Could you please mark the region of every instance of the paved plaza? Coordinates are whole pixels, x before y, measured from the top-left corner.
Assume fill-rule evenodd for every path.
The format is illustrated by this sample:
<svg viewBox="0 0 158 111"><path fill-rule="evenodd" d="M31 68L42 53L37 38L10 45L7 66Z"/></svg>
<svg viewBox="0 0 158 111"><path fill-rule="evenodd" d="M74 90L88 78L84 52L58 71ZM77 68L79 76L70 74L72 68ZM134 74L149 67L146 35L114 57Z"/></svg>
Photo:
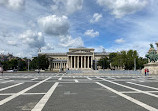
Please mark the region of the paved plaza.
<svg viewBox="0 0 158 111"><path fill-rule="evenodd" d="M148 110L153 111L158 111L158 76L153 76L133 75L135 74L127 75L109 75L103 74L98 76L96 75L85 75L87 76L80 75L61 73L39 73L41 74L33 73L4 73L4 75L0 77L0 111L144 111Z"/></svg>

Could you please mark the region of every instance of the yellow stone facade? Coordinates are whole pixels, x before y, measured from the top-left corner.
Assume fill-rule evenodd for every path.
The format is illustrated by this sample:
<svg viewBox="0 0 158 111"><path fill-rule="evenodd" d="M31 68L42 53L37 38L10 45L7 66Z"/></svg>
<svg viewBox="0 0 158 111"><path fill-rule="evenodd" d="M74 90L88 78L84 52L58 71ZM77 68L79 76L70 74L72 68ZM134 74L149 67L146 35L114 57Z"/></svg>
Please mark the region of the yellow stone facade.
<svg viewBox="0 0 158 111"><path fill-rule="evenodd" d="M104 52L94 52L94 49L92 48L71 48L70 47L69 52L65 53L39 53L39 55L46 55L49 59L49 64L50 62L49 69L50 70L61 70L59 69L67 70L65 69L69 70L86 69L93 69L95 62L96 62L102 57L108 56L108 53Z"/></svg>

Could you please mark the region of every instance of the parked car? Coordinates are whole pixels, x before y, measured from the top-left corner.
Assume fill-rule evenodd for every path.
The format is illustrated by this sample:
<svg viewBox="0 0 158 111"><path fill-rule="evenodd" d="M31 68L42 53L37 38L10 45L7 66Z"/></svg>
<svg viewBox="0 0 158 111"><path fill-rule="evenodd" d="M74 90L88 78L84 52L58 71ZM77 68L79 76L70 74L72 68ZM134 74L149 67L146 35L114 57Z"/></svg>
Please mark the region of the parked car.
<svg viewBox="0 0 158 111"><path fill-rule="evenodd" d="M7 72L14 72L14 70L7 70Z"/></svg>

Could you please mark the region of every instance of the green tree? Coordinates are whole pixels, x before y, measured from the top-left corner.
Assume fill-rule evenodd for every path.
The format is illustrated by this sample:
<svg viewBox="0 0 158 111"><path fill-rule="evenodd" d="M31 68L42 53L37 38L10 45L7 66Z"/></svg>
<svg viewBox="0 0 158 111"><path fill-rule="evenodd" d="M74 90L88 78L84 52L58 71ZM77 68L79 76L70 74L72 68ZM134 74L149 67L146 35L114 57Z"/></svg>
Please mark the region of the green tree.
<svg viewBox="0 0 158 111"><path fill-rule="evenodd" d="M27 60L19 58L18 61L18 70L21 71L25 71L27 68Z"/></svg>
<svg viewBox="0 0 158 111"><path fill-rule="evenodd" d="M49 61L47 57L45 56L47 55L41 55L37 57L34 57L32 61L30 63L30 68L33 69L44 69L42 70L48 69L49 65Z"/></svg>
<svg viewBox="0 0 158 111"><path fill-rule="evenodd" d="M49 65L49 61L47 57L45 56L47 55L42 55L38 57L39 61L39 68L44 70L47 69L48 69Z"/></svg>
<svg viewBox="0 0 158 111"><path fill-rule="evenodd" d="M136 69L142 69L147 62L147 59L145 59L141 57L139 57L137 51L135 50L131 50L127 51L123 51L115 53L110 53L109 55L109 59L112 67L122 67L127 70L131 70L134 69L134 61L136 58Z"/></svg>
<svg viewBox="0 0 158 111"><path fill-rule="evenodd" d="M101 58L98 62L98 65L102 67L102 69L106 69L110 67L110 63L108 58L106 57Z"/></svg>
<svg viewBox="0 0 158 111"><path fill-rule="evenodd" d="M136 50L132 51L134 50L130 50L128 51L127 52L127 53L125 65L125 69L130 70L134 69L134 59L136 59L136 63L138 63L138 54Z"/></svg>

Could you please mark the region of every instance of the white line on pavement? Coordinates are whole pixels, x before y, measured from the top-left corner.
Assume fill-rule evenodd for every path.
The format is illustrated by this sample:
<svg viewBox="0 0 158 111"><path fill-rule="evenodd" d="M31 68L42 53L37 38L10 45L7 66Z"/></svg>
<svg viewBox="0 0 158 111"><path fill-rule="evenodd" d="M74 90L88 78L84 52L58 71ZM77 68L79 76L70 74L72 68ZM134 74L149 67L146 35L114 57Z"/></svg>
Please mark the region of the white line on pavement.
<svg viewBox="0 0 158 111"><path fill-rule="evenodd" d="M33 80L37 80L39 78L32 78L34 79L30 79Z"/></svg>
<svg viewBox="0 0 158 111"><path fill-rule="evenodd" d="M47 93L23 93L25 94L21 94L24 95L43 95Z"/></svg>
<svg viewBox="0 0 158 111"><path fill-rule="evenodd" d="M139 86L148 88L156 90L158 90L158 88L153 87L144 85L131 82L127 82L127 83Z"/></svg>
<svg viewBox="0 0 158 111"><path fill-rule="evenodd" d="M121 93L140 93L142 92L132 91L121 91ZM144 92L156 93L158 92L158 91L146 91Z"/></svg>
<svg viewBox="0 0 158 111"><path fill-rule="evenodd" d="M11 80L2 82L0 83L6 83L14 81L15 80Z"/></svg>
<svg viewBox="0 0 158 111"><path fill-rule="evenodd" d="M62 77L61 77L57 80L62 80Z"/></svg>
<svg viewBox="0 0 158 111"><path fill-rule="evenodd" d="M4 99L0 101L0 105L2 105L17 97L28 91L33 88L37 86L50 79L52 77L50 77L48 78L33 85L15 94Z"/></svg>
<svg viewBox="0 0 158 111"><path fill-rule="evenodd" d="M88 80L93 80L91 78L87 77Z"/></svg>
<svg viewBox="0 0 158 111"><path fill-rule="evenodd" d="M98 82L96 82L97 84L107 89L120 96L138 105L150 111L158 111L158 109L155 108L146 104L131 97L126 95L111 88Z"/></svg>
<svg viewBox="0 0 158 111"><path fill-rule="evenodd" d="M4 94L0 94L1 96L10 95L16 94L14 93L2 93Z"/></svg>
<svg viewBox="0 0 158 111"><path fill-rule="evenodd" d="M80 82L76 79L73 80L77 83Z"/></svg>
<svg viewBox="0 0 158 111"><path fill-rule="evenodd" d="M121 84L108 80L101 78L98 77L98 78L113 84L121 86L129 89L134 90L138 92L139 92L152 96L158 98L158 95L157 95L147 92L141 90L131 87Z"/></svg>
<svg viewBox="0 0 158 111"><path fill-rule="evenodd" d="M31 111L41 111L51 96L58 85L59 83L60 82L56 82L49 90L42 98L35 106Z"/></svg>
<svg viewBox="0 0 158 111"><path fill-rule="evenodd" d="M25 94L21 94L24 95L43 95L47 93L23 93ZM0 95L13 95L17 93L15 93L0 93Z"/></svg>
<svg viewBox="0 0 158 111"><path fill-rule="evenodd" d="M24 83L18 83L4 88L1 88L0 91L2 91L16 86L23 84Z"/></svg>

